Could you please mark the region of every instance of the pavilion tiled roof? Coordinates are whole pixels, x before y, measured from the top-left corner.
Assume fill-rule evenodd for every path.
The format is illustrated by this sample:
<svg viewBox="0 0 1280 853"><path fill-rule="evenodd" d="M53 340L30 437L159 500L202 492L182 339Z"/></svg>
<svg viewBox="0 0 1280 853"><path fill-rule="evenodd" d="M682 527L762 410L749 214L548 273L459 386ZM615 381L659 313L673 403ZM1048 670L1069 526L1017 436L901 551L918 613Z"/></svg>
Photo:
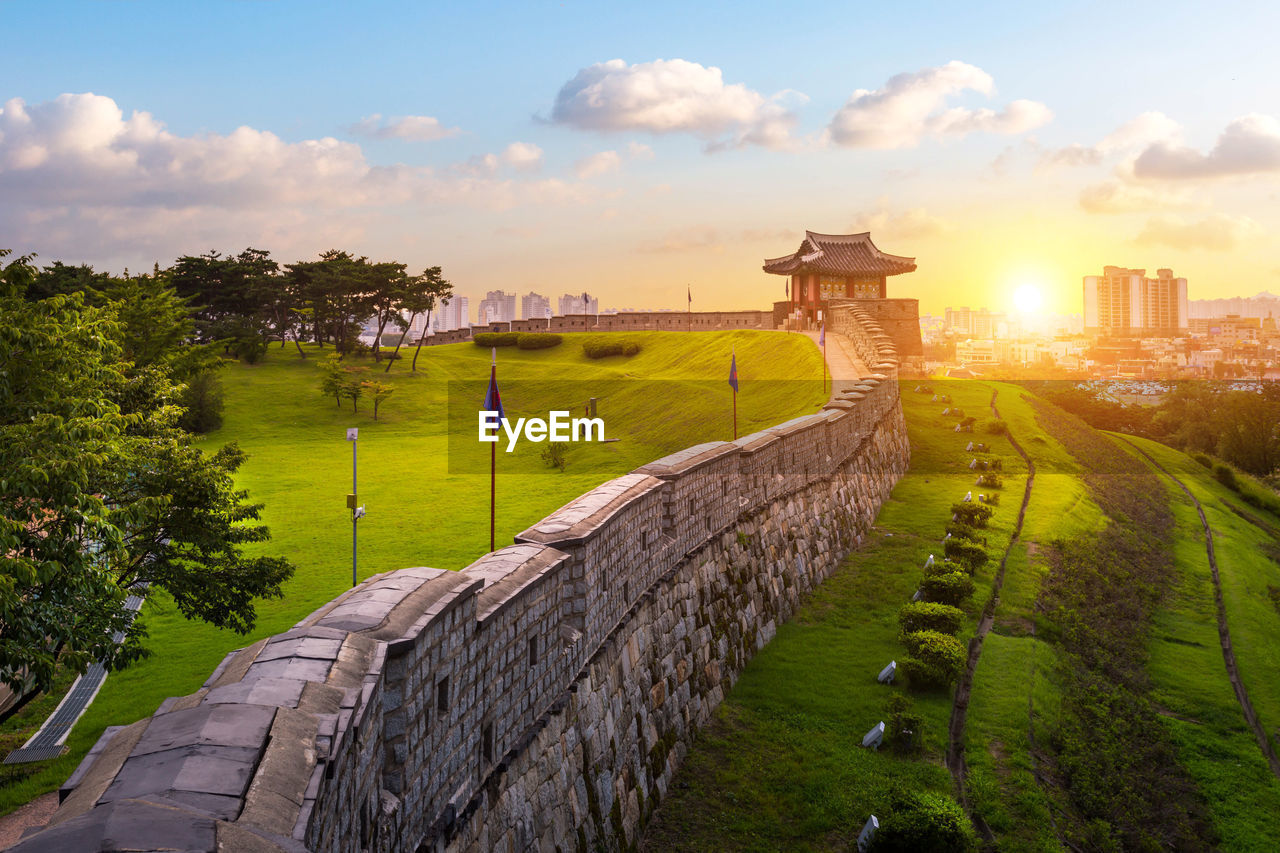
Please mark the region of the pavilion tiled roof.
<svg viewBox="0 0 1280 853"><path fill-rule="evenodd" d="M786 256L764 260L764 272L788 276L801 271L840 276L869 276L894 275L915 271L915 258L888 254L881 251L872 243L869 232L849 235L829 235L806 231L806 236L795 253Z"/></svg>

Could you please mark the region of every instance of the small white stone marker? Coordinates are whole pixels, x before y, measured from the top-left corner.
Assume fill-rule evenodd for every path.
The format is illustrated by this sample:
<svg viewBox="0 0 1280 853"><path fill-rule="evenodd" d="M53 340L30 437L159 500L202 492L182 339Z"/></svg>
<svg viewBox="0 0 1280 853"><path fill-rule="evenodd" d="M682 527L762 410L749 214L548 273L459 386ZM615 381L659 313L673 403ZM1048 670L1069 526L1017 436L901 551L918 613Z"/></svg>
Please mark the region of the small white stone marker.
<svg viewBox="0 0 1280 853"><path fill-rule="evenodd" d="M934 555L930 554L927 559L924 565L924 568L927 569L933 566L935 561Z"/></svg>
<svg viewBox="0 0 1280 853"><path fill-rule="evenodd" d="M967 452L973 452L974 448L974 442L971 440L965 448Z"/></svg>
<svg viewBox="0 0 1280 853"><path fill-rule="evenodd" d="M922 596L922 590L918 588L912 597L912 602L918 602Z"/></svg>
<svg viewBox="0 0 1280 853"><path fill-rule="evenodd" d="M962 502L972 502L972 491L968 491Z"/></svg>
<svg viewBox="0 0 1280 853"><path fill-rule="evenodd" d="M862 740L862 746L866 748L878 749L883 741L885 728L885 724L882 720L868 732Z"/></svg>

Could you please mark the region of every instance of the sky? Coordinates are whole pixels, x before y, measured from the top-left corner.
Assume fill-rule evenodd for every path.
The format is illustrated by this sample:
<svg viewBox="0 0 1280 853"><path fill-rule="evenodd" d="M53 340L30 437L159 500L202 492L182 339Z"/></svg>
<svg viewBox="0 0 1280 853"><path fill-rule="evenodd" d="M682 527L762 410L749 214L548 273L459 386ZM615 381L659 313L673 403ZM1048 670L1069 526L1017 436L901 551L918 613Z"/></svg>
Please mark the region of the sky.
<svg viewBox="0 0 1280 853"><path fill-rule="evenodd" d="M961 305L1014 311L1014 292L1040 291L1047 312L1080 313L1082 278L1108 265L1175 270L1196 299L1280 291L1280 102L1279 3L1176 3L567 3L87 2L0 2L0 247L116 272L168 265L181 255L263 248L284 264L337 248L419 269L436 264L473 304L488 290L593 293L605 308L683 308L691 291L694 310L763 308L784 297L784 280L761 271L762 259L794 252L807 229L825 233L870 232L879 249L917 258L918 271L889 279L889 295L919 298L923 314Z"/></svg>

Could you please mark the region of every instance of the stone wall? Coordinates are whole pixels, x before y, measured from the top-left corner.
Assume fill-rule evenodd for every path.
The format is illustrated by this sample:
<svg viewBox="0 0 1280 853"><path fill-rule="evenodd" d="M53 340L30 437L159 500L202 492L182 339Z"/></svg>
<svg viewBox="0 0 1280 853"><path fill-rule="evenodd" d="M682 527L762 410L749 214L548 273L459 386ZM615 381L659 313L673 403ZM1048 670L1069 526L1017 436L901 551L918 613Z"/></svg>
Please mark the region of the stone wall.
<svg viewBox="0 0 1280 853"><path fill-rule="evenodd" d="M863 312L869 320L880 326L882 330L892 341L898 355L904 360L924 357L919 322L918 299L894 298L892 299L858 300L840 300L844 305Z"/></svg>
<svg viewBox="0 0 1280 853"><path fill-rule="evenodd" d="M773 311L745 311L703 312L631 312L612 314L587 314L556 316L548 319L531 319L478 324L470 328L438 333L426 339L426 344L435 345L468 341L474 334L484 332L554 332L669 331L710 331L740 329L772 330L776 328Z"/></svg>
<svg viewBox="0 0 1280 853"><path fill-rule="evenodd" d="M694 446L601 485L521 533L514 543L457 572L415 567L372 577L282 633L229 654L196 694L167 700L153 717L106 732L66 786L50 827L18 844L21 852L82 849L181 850L459 851L624 849L635 842L692 741L753 654L862 538L907 464L909 450L897 388L895 350L866 316L841 307L832 328L849 333L875 375L839 383L824 410L736 440Z"/></svg>

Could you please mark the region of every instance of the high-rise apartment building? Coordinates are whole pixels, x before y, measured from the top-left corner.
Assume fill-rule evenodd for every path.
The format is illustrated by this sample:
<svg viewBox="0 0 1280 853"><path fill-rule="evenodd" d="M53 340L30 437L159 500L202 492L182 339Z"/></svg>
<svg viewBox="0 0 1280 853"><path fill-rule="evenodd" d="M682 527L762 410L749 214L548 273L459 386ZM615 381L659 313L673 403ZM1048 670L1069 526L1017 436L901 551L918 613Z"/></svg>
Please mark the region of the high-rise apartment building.
<svg viewBox="0 0 1280 853"><path fill-rule="evenodd" d="M558 301L558 314L562 316L572 314L595 314L599 312L599 299L591 297L588 293L584 292L580 294L564 294Z"/></svg>
<svg viewBox="0 0 1280 853"><path fill-rule="evenodd" d="M443 332L470 326L469 297L456 295L451 298L444 300L438 305L431 322L432 331Z"/></svg>
<svg viewBox="0 0 1280 853"><path fill-rule="evenodd" d="M480 325L496 322L508 322L516 319L516 293L508 294L501 290L487 292L485 298L479 303L478 312L478 321Z"/></svg>
<svg viewBox="0 0 1280 853"><path fill-rule="evenodd" d="M1147 278L1145 270L1105 266L1102 276L1084 276L1084 329L1086 334L1109 336L1147 335L1173 335L1186 332L1189 324L1188 318L1187 279L1174 278L1171 269L1158 269L1156 278Z"/></svg>
<svg viewBox="0 0 1280 853"><path fill-rule="evenodd" d="M534 292L531 292L521 298L522 319L544 319L552 316L550 299Z"/></svg>

